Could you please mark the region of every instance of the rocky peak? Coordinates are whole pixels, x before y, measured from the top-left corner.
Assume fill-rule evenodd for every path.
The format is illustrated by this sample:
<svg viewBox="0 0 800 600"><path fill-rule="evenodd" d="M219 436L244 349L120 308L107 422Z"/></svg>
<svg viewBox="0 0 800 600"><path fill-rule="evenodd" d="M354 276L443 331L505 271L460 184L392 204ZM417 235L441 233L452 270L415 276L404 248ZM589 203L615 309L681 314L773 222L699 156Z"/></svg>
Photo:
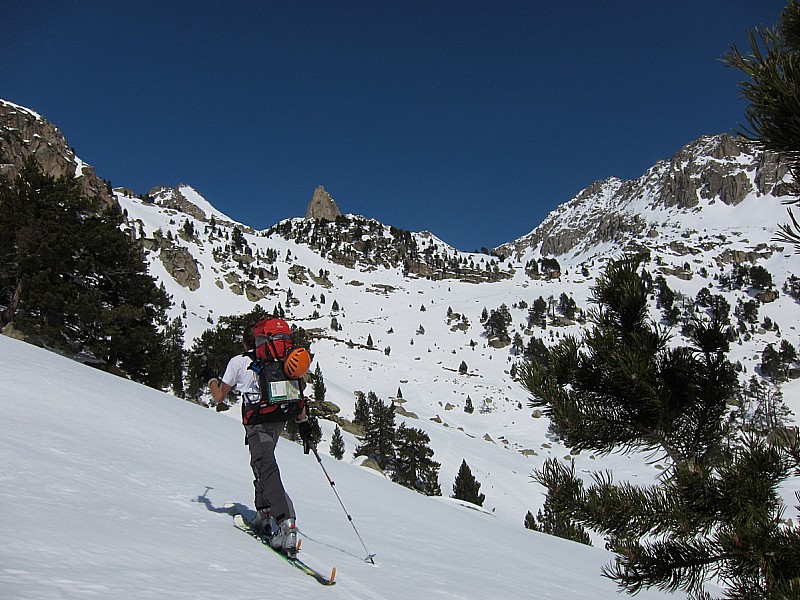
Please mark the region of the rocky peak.
<svg viewBox="0 0 800 600"><path fill-rule="evenodd" d="M171 188L166 186L158 186L153 188L148 192L148 196L152 197L157 204L166 208L176 210L188 215L200 221L207 221L206 214L201 208L189 201L181 191L182 183L175 188Z"/></svg>
<svg viewBox="0 0 800 600"><path fill-rule="evenodd" d="M726 134L713 136L704 136L682 148L671 159L660 161L636 180L624 181L613 178L595 183L555 210L531 234L496 249L504 255L519 254L531 249L539 250L542 255L560 256L601 244L612 244L624 249L639 240L656 237L665 219L664 214L695 213L718 202L731 207L738 205L750 195L782 197L789 190L785 179L789 167L777 154L760 151L753 142Z"/></svg>
<svg viewBox="0 0 800 600"><path fill-rule="evenodd" d="M332 196L325 190L323 186L319 185L315 190L307 209L305 219L309 220L318 219L333 221L342 214Z"/></svg>
<svg viewBox="0 0 800 600"><path fill-rule="evenodd" d="M99 196L103 204L110 205L114 202L106 185L96 174L93 168L77 158L63 135L55 126L33 111L0 99L0 180L12 183L21 166L29 156L34 156L37 163L43 172L53 177L70 176L78 179L82 192L89 197Z"/></svg>

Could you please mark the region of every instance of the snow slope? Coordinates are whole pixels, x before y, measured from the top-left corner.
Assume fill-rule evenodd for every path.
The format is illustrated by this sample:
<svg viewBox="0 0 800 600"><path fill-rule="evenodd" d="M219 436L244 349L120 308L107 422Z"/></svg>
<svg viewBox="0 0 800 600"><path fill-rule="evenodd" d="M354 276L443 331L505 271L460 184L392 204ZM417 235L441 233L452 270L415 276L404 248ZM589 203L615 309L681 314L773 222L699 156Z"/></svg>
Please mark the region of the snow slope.
<svg viewBox="0 0 800 600"><path fill-rule="evenodd" d="M285 481L297 507L305 560L319 567L338 566L337 586L327 589L290 567L234 527L222 505L233 500L252 510L251 474L240 425L234 419L125 380L97 371L21 342L0 336L0 413L0 457L0 596L7 599L134 598L140 599L233 598L459 599L470 598L608 599L620 597L613 582L599 576L600 568L613 557L608 552L540 534L446 498L425 497L392 483L372 471L323 455L323 460L369 551L377 554L375 567L363 561L364 551L313 455L304 455L299 445L283 440L278 449ZM649 590L638 598L667 597Z"/></svg>

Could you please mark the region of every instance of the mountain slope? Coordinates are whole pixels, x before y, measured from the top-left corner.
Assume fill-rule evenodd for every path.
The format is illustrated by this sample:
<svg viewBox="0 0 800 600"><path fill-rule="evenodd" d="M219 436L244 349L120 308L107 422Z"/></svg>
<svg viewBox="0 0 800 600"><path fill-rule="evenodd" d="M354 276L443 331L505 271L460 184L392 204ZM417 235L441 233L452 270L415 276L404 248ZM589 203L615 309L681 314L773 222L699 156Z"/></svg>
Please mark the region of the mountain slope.
<svg viewBox="0 0 800 600"><path fill-rule="evenodd" d="M325 591L233 527L231 518L222 508L226 501L238 502L252 510L251 475L240 426L234 420L11 339L0 336L0 382L6 392L0 399L0 451L8 467L0 476L0 505L3 511L0 541L0 587L5 598L35 600L57 598L221 598L306 597L398 599L414 598L619 598L614 585L597 574L611 554L513 526L487 512L470 509L448 499L425 497L391 483L367 469L322 458L370 551L377 554L376 567L363 562L364 552L313 456L304 455L300 446L284 440L278 448L284 478L297 506L305 560L321 567L338 566L338 585ZM653 591L640 594L642 598L667 597Z"/></svg>

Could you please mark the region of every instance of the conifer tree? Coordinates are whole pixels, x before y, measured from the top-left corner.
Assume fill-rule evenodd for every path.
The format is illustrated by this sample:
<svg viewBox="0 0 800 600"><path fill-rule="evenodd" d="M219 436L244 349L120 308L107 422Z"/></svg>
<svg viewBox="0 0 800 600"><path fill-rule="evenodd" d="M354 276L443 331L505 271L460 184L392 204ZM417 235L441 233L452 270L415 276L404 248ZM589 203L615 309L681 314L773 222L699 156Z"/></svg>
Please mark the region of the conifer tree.
<svg viewBox="0 0 800 600"><path fill-rule="evenodd" d="M465 403L464 411L469 414L472 414L474 411L474 406L472 400L470 396L467 396Z"/></svg>
<svg viewBox="0 0 800 600"><path fill-rule="evenodd" d="M573 518L562 500L569 493L561 487L554 490L549 490L543 506L529 524L529 528L558 537L578 542L587 545L592 545L590 535L583 526ZM568 482L574 489L576 485L574 462L568 467L558 464L558 467L562 473L569 473L571 477L560 480ZM547 461L546 467L551 465Z"/></svg>
<svg viewBox="0 0 800 600"><path fill-rule="evenodd" d="M184 375L186 359L186 354L184 350L184 336L185 328L180 317L176 317L167 328L165 337L166 347L166 354L165 358L170 376L173 394L179 397L183 397L185 393L184 384Z"/></svg>
<svg viewBox="0 0 800 600"><path fill-rule="evenodd" d="M462 459L461 465L454 481L453 488L452 498L462 500L482 507L486 495L480 493L481 484L476 480L467 464L465 459Z"/></svg>
<svg viewBox="0 0 800 600"><path fill-rule="evenodd" d="M338 460L342 460L345 452L345 445L343 436L340 427L336 424L332 437L330 447L330 452L331 456Z"/></svg>
<svg viewBox="0 0 800 600"><path fill-rule="evenodd" d="M541 296L533 302L532 306L529 310L528 317L528 326L532 328L535 324L543 328L546 324L547 306L546 301Z"/></svg>
<svg viewBox="0 0 800 600"><path fill-rule="evenodd" d="M432 459L434 452L429 446L430 438L424 431L401 424L395 434L395 457L393 467L392 481L431 497L441 495L441 490L438 481L438 473L440 464Z"/></svg>
<svg viewBox="0 0 800 600"><path fill-rule="evenodd" d="M524 528L532 530L537 530L537 525L536 520L533 514L529 511L527 511L524 521Z"/></svg>
<svg viewBox="0 0 800 600"><path fill-rule="evenodd" d="M552 420L554 430L571 447L606 452L632 449L657 451L670 459L663 481L645 488L628 483L615 484L609 473L596 473L589 488L567 466L549 459L533 478L548 489L548 501L554 517L569 516L572 521L606 536L610 548L619 556L604 572L631 594L651 585L670 591L683 590L700 599L704 582L717 573L730 598L782 598L797 594L800 574L800 531L784 526L780 516L784 509L777 487L800 464L800 449L795 445L784 448L754 438L743 446L734 446L736 437L728 434L723 420L727 403L734 401L738 387L732 366L727 360L728 335L717 312L710 322L693 322L691 348L668 348L665 334L647 323L646 286L636 271L637 261L630 259L610 264L592 292L599 309L592 313L593 328L587 332L581 345L570 339L553 348L547 365L526 365L525 385Z"/></svg>
<svg viewBox="0 0 800 600"><path fill-rule="evenodd" d="M203 332L190 349L187 358L187 383L186 392L188 397L195 398L199 397L211 377L220 377L224 372L228 362L231 357L244 351L242 344L242 335L245 327L270 316L260 305L256 305L249 313L238 315L231 315L221 316L216 326Z"/></svg>
<svg viewBox="0 0 800 600"><path fill-rule="evenodd" d="M787 159L793 182L794 205L800 202L800 123L797 116L800 99L800 0L790 0L781 15L781 22L772 28L750 30L750 52L742 54L734 44L724 58L727 64L736 68L749 78L739 84L741 95L750 103L744 112L750 128L744 134L754 140L764 149L775 151ZM790 209L789 214L791 223L779 225L780 232L777 239L792 244L800 252L800 223Z"/></svg>
<svg viewBox="0 0 800 600"><path fill-rule="evenodd" d="M532 394L531 407L541 408L551 420L551 430L573 448L606 453L620 449L636 449L663 452L676 464L712 460L719 452L724 429L723 414L739 388L735 371L727 358L729 332L720 320L694 321L688 330L693 342L692 347L668 347L669 334L648 322L648 288L637 272L639 261L634 258L611 262L592 290L592 300L598 308L589 312L593 326L587 330L581 343L569 336L550 350L546 361L528 361L520 369L522 383Z"/></svg>
<svg viewBox="0 0 800 600"><path fill-rule="evenodd" d="M785 506L779 487L790 473L800 474L800 448L796 445L771 445L762 439L749 438L743 446L734 448L714 465L679 465L663 483L642 487L626 483L615 484L609 474L595 474L589 487L556 460L548 460L537 479L552 491L554 509L568 512L579 522L607 536L609 547L619 556L603 572L631 594L652 586L671 592L683 589L693 598L704 598L703 583L712 577L726 587L726 599L754 598L775 599L796 598L800 592L800 531L783 521Z"/></svg>
<svg viewBox="0 0 800 600"><path fill-rule="evenodd" d="M317 402L325 402L326 388L320 365L317 363L315 370L313 380L313 386L314 400Z"/></svg>
<svg viewBox="0 0 800 600"><path fill-rule="evenodd" d="M386 470L392 465L395 454L395 444L396 436L394 404L385 404L371 391L368 402L369 416L364 436L360 438L361 443L355 450L355 456L363 455L373 459L381 469Z"/></svg>
<svg viewBox="0 0 800 600"><path fill-rule="evenodd" d="M137 381L160 388L168 384L171 376L164 361L166 312L171 300L149 275L142 250L119 228L125 218L117 205L102 207L98 199L83 196L74 178L64 177L56 179L41 172L31 156L22 166L12 187L0 186L0 304L6 307L0 316L2 324L13 322L15 327L33 339L70 353L87 352L101 360L109 370L123 372Z"/></svg>
<svg viewBox="0 0 800 600"><path fill-rule="evenodd" d="M502 304L500 308L496 310L492 310L488 317L484 323L485 330L488 337L497 337L503 340L509 339L508 331L508 327L513 321L510 311L506 305Z"/></svg>
<svg viewBox="0 0 800 600"><path fill-rule="evenodd" d="M368 427L370 418L369 407L366 397L363 392L359 391L355 392L356 398L354 412L353 423L365 429Z"/></svg>

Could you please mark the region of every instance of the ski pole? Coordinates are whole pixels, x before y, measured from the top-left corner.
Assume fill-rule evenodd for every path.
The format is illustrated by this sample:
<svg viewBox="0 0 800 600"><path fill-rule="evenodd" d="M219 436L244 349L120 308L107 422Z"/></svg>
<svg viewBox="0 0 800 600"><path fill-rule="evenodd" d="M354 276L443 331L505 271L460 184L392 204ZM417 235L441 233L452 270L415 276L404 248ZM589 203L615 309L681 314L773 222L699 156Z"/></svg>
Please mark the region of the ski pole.
<svg viewBox="0 0 800 600"><path fill-rule="evenodd" d="M343 502L335 487L335 484L328 473L323 464L320 456L315 446L312 445L311 448L327 479L346 515L364 549L367 554L366 558L364 560L374 564L374 560L375 554L370 554L365 544Z"/></svg>

